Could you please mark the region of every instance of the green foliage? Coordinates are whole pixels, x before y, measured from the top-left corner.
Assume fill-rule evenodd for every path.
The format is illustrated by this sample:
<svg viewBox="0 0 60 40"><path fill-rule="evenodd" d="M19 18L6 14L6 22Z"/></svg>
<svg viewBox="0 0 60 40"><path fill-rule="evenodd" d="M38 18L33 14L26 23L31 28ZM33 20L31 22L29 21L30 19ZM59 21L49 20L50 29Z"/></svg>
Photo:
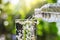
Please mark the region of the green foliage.
<svg viewBox="0 0 60 40"><path fill-rule="evenodd" d="M49 22L44 21L44 32L45 30L46 34L49 34L49 30L50 32L49 27Z"/></svg>
<svg viewBox="0 0 60 40"><path fill-rule="evenodd" d="M17 10L13 8L16 6L11 5L13 4L8 3L5 5L4 6L3 11L5 11L8 16L6 19L7 22L8 20L9 25L5 26L4 26L8 32L12 34L16 34L16 29L14 23L15 19L13 17L13 12L15 16L17 14L18 15L22 15L18 17L21 17L21 19L25 19L27 17L28 18L33 15L34 11L35 8L39 8L45 4L48 3L56 3L58 1L56 0L47 0L47 2L43 1L45 2L38 2L34 5L31 5L30 8L26 6L24 2L22 2L21 9L19 8L17 12L14 12ZM40 36L40 37L45 36L46 38L46 35L50 36L51 34L56 35L58 30L57 31L56 23L54 22L48 22L41 20L43 19L38 19L39 23L36 25L37 31L36 29L36 34ZM26 36L25 33L26 33L25 31L24 36ZM1 20L0 18L0 22L1 24ZM0 3L1 5L1 0ZM3 21L2 23L4 23ZM25 40L25 38L23 39ZM19 6L19 5L18 4L18 6ZM3 26L3 25L2 24L2 26ZM1 30L1 29L0 28L0 30ZM9 40L9 39L8 38L8 40Z"/></svg>
<svg viewBox="0 0 60 40"><path fill-rule="evenodd" d="M46 22L47 21L39 20L39 24L38 23L36 28L37 28L37 31L39 31L39 32L42 31L42 32L45 31L46 33L57 34L58 30L56 25L56 22ZM42 31L42 30L44 30ZM38 35L38 33L37 34Z"/></svg>
<svg viewBox="0 0 60 40"><path fill-rule="evenodd" d="M37 38L37 40L39 36L40 38L38 39L45 40L50 40L48 39L55 40L55 37L57 40L56 36L57 38L57 34L58 30L56 24L56 22L47 22L41 19L38 19L39 22L36 27L37 28L36 31L37 36L38 34ZM47 37L49 38L46 38ZM45 39L43 39L43 38L44 38Z"/></svg>
<svg viewBox="0 0 60 40"><path fill-rule="evenodd" d="M51 22L49 23L50 33L56 35L58 31L56 24L56 22Z"/></svg>
<svg viewBox="0 0 60 40"><path fill-rule="evenodd" d="M58 1L56 0L47 0L47 3L56 3Z"/></svg>
<svg viewBox="0 0 60 40"><path fill-rule="evenodd" d="M2 2L2 0L0 0L0 5Z"/></svg>
<svg viewBox="0 0 60 40"><path fill-rule="evenodd" d="M43 32L42 33L43 27L43 21L39 19L38 18L39 22L36 27L37 28L36 32L38 36L39 35L42 36Z"/></svg>

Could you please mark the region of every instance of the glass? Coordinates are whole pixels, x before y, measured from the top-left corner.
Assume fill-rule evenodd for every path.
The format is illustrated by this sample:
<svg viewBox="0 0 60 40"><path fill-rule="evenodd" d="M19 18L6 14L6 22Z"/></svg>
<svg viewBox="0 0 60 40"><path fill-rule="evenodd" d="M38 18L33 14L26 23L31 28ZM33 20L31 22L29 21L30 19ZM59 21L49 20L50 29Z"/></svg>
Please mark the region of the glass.
<svg viewBox="0 0 60 40"><path fill-rule="evenodd" d="M35 31L36 27L36 22L35 24L36 20L26 19L17 19L16 21L15 19L16 27L16 39L19 40L36 40L36 29Z"/></svg>

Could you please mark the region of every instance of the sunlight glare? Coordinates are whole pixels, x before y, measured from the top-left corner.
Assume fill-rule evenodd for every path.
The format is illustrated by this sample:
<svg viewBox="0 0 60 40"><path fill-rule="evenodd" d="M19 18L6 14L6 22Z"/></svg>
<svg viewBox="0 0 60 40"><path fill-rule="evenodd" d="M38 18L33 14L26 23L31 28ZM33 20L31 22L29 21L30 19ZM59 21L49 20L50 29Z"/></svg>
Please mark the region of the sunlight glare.
<svg viewBox="0 0 60 40"><path fill-rule="evenodd" d="M25 0L26 6L30 6L31 3L35 1L33 0Z"/></svg>

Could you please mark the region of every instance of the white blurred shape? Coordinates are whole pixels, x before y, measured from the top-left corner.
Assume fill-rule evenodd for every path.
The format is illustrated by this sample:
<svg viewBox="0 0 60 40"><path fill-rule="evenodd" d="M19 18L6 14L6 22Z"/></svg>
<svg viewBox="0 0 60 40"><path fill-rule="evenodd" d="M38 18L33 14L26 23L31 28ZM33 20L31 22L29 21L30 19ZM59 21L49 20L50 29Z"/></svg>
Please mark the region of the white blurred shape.
<svg viewBox="0 0 60 40"><path fill-rule="evenodd" d="M59 36L60 34L60 22L57 22L58 34Z"/></svg>
<svg viewBox="0 0 60 40"><path fill-rule="evenodd" d="M9 0L11 4L16 5L19 3L19 0Z"/></svg>
<svg viewBox="0 0 60 40"><path fill-rule="evenodd" d="M4 25L7 26L8 26L9 22L8 21L4 21Z"/></svg>
<svg viewBox="0 0 60 40"><path fill-rule="evenodd" d="M4 4L8 2L10 0L2 0L2 4L3 2Z"/></svg>
<svg viewBox="0 0 60 40"><path fill-rule="evenodd" d="M57 0L57 3L60 3L60 0Z"/></svg>
<svg viewBox="0 0 60 40"><path fill-rule="evenodd" d="M0 40L5 40L5 35L1 35L0 38Z"/></svg>

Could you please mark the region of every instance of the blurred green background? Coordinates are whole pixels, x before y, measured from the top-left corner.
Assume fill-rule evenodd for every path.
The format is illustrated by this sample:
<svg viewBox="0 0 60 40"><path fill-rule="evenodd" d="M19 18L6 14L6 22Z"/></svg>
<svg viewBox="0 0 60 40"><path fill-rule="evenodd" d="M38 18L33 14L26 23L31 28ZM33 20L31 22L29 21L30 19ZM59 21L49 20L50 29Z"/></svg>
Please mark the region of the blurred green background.
<svg viewBox="0 0 60 40"><path fill-rule="evenodd" d="M12 35L16 35L16 30L15 23L15 19L26 19L30 17L34 14L34 10L35 8L39 8L43 6L44 4L51 3L57 3L57 0L0 0L0 6L1 4L0 11L0 35L3 34L5 34L7 39L5 40L16 40L14 39L9 38L11 39L9 39L8 36L9 34ZM44 40L60 40L60 38L58 34L57 35L58 30L56 26L56 22L47 22L40 19L37 20L40 22L36 27L37 28L36 32L37 36L37 40L41 40L39 39ZM53 19L52 18L52 20L53 20ZM8 34L8 35L7 36L7 34ZM12 37L13 36L11 36L11 37Z"/></svg>

